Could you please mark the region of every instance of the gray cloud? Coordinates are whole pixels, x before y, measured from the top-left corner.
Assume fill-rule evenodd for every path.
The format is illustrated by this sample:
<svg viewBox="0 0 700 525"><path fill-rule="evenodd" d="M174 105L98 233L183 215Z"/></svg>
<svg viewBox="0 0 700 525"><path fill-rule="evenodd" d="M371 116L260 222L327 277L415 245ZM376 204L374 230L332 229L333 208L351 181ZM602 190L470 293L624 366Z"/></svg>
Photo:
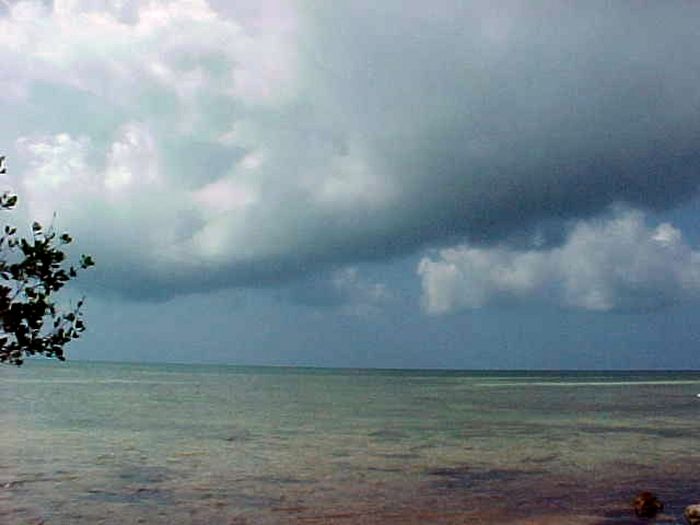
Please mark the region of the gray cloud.
<svg viewBox="0 0 700 525"><path fill-rule="evenodd" d="M329 66L337 76L332 103L357 123L357 132L378 148L385 170L395 175L408 206L403 223L410 225L410 237L442 238L452 233L485 240L502 236L545 217L564 217L596 212L619 200L655 208L674 204L698 186L698 129L694 121L700 109L700 99L692 82L699 65L695 56L698 10L692 6L652 7L623 2L613 5L593 2L564 6L556 2L442 3L428 12L391 0L370 11L366 4L354 2L340 13L337 4L324 17L318 62Z"/></svg>
<svg viewBox="0 0 700 525"><path fill-rule="evenodd" d="M568 219L595 215L618 201L646 209L667 209L695 194L700 178L700 94L695 86L700 63L700 8L693 3L583 2L442 2L434 6L402 2L234 2L214 9L202 0L149 2L55 2L52 9L35 2L19 2L0 22L0 58L7 69L0 105L17 125L16 142L16 183L32 216L47 217L53 212L101 262L94 278L104 287L142 296L162 296L224 286L256 286L282 282L363 260L379 260L450 242L515 243L538 233L545 244L557 244Z"/></svg>
<svg viewBox="0 0 700 525"><path fill-rule="evenodd" d="M377 282L371 282L363 278L356 267L347 267L331 272L327 275L304 279L283 289L281 296L294 303L316 308L326 309L330 308L337 309L346 314L364 316L376 313L392 299L391 293L384 284Z"/></svg>

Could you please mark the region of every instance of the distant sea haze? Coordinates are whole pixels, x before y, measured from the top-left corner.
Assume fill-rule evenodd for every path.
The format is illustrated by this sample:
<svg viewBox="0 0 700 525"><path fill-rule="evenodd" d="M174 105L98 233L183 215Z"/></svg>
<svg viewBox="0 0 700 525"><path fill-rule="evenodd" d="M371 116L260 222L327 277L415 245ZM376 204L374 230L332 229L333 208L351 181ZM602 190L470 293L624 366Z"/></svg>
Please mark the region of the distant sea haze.
<svg viewBox="0 0 700 525"><path fill-rule="evenodd" d="M666 505L662 521L680 523L684 507L700 499L700 372L473 372L404 370L364 370L124 364L31 361L19 369L0 369L1 412L0 522L10 524L226 524L485 523L582 524L635 523L630 502L641 490L653 490Z"/></svg>

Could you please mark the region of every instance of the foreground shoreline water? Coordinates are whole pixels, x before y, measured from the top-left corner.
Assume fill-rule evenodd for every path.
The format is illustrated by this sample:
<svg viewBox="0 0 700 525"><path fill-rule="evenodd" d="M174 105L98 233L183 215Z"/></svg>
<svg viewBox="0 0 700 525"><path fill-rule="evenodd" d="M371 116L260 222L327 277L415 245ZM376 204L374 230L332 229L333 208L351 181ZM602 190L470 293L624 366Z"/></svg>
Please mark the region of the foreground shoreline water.
<svg viewBox="0 0 700 525"><path fill-rule="evenodd" d="M437 523L638 523L631 513L630 501L639 490L653 490L668 506L658 522L681 523L684 506L700 501L698 426L700 372L525 372L381 371L84 363L57 366L43 364L4 374L0 386L7 402L2 414L3 457L0 466L0 510L3 523Z"/></svg>

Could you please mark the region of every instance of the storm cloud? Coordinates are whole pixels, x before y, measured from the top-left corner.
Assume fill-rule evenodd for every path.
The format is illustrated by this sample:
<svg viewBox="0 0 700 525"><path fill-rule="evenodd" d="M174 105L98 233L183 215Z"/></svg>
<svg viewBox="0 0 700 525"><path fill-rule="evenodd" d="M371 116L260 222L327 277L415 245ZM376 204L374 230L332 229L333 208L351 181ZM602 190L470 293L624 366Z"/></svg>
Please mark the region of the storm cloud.
<svg viewBox="0 0 700 525"><path fill-rule="evenodd" d="M696 195L700 164L700 6L690 2L441 2L427 10L424 4L394 1L282 2L208 4L205 0L102 2L57 0L50 6L26 0L12 4L0 22L0 58L6 70L0 91L0 106L9 125L0 138L8 145L14 184L29 216L49 220L53 213L100 262L93 283L132 295L163 296L229 286L261 286L280 283L366 261L380 261L434 247L467 244L474 249L518 250L531 239L552 250L567 239L565 227L573 220L587 220L617 203L643 210L667 210ZM465 304L464 298L444 304L430 298L433 312ZM423 263L423 282L442 267ZM456 251L460 262L472 252ZM506 251L510 265L518 253ZM440 295L429 286L428 298Z"/></svg>

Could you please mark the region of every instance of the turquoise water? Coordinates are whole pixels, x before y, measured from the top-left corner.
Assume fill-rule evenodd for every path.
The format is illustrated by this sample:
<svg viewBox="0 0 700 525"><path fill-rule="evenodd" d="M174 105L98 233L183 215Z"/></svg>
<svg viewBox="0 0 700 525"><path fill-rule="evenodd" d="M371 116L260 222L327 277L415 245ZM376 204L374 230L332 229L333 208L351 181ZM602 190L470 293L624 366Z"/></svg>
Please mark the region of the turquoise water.
<svg viewBox="0 0 700 525"><path fill-rule="evenodd" d="M700 501L700 372L621 373L368 371L208 366L30 362L20 369L0 367L1 416L0 445L0 522L12 524L39 523L53 524L208 523L243 524L296 523L632 523L628 503L639 490L652 489L666 502L665 522L675 523L685 504Z"/></svg>

